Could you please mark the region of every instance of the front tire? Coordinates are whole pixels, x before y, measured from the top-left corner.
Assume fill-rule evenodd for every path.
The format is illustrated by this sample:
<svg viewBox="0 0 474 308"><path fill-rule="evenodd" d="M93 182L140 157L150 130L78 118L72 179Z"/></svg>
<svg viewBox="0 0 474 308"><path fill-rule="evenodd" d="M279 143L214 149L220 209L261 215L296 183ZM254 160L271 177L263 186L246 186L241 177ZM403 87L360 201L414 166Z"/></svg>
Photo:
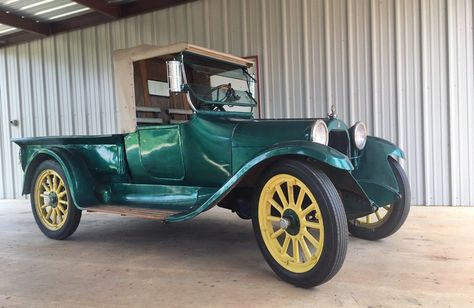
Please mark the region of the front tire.
<svg viewBox="0 0 474 308"><path fill-rule="evenodd" d="M378 240L389 236L398 231L405 221L409 213L411 196L409 183L406 175L400 164L394 159L390 157L389 161L395 176L398 185L401 198L395 202L379 208L376 212L363 217L348 221L349 232L356 237L368 240Z"/></svg>
<svg viewBox="0 0 474 308"><path fill-rule="evenodd" d="M48 160L41 163L38 167L34 175L30 190L31 194L30 198L32 210L35 220L40 230L49 238L59 240L65 239L74 233L80 222L82 211L76 208L71 199L71 195L65 175L59 164L56 161Z"/></svg>
<svg viewBox="0 0 474 308"><path fill-rule="evenodd" d="M347 249L348 232L345 213L342 202L333 184L325 174L306 163L292 160L276 163L263 177L256 195L255 203L252 209L252 219L254 231L259 247L266 261L277 275L285 281L299 287L308 288L322 284L332 278L340 269L344 261Z"/></svg>

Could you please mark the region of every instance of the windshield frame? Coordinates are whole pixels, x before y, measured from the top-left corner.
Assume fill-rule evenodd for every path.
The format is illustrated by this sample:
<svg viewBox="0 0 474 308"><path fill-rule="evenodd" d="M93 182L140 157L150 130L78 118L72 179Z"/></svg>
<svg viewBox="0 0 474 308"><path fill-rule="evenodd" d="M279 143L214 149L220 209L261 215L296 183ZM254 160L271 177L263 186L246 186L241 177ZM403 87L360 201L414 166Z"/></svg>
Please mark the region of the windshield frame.
<svg viewBox="0 0 474 308"><path fill-rule="evenodd" d="M228 62L211 57L204 56L200 54L196 54L188 51L184 51L179 54L177 58L182 63L182 72L184 76L185 83L183 89L187 92L188 102L196 113L201 112L207 114L217 114L221 116L226 116L226 112L230 116L238 114L242 114L242 116L253 116L254 109L258 106L257 100L256 99L251 92L251 83L257 83L257 80L248 72L248 68L249 67ZM246 90L241 92L245 93L249 102L229 101L209 101L202 98L194 92L190 83L188 83L187 70L192 69L189 63L193 63L197 63L203 67L215 67L224 72L241 70L243 79L240 79L246 83ZM190 94L198 101L200 105L209 106L227 106L231 107L236 106L247 107L251 108L249 112L243 111L234 111L212 110L197 108L195 108L193 103L189 94ZM218 72L216 75L222 76ZM237 80L241 78L233 78Z"/></svg>

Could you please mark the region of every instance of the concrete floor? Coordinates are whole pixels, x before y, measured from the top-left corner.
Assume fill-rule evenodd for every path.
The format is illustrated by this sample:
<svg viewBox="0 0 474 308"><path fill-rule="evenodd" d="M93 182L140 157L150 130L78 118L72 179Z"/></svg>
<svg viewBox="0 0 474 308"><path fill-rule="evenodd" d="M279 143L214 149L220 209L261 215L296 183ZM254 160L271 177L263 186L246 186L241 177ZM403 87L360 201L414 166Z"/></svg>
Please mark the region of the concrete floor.
<svg viewBox="0 0 474 308"><path fill-rule="evenodd" d="M310 290L298 289L279 280L265 263L254 240L251 224L222 209L215 209L189 222L172 225L163 225L154 221L85 212L76 234L66 241L52 241L43 236L35 224L27 201L0 201L0 307L108 306L113 307L146 306L173 307L193 306L198 307L281 307L285 306L308 307L354 306L371 307L433 306L452 307L474 306L474 243L472 236L474 229L474 208L414 207L404 227L394 236L378 242L370 242L350 237L348 254L342 270L328 283Z"/></svg>

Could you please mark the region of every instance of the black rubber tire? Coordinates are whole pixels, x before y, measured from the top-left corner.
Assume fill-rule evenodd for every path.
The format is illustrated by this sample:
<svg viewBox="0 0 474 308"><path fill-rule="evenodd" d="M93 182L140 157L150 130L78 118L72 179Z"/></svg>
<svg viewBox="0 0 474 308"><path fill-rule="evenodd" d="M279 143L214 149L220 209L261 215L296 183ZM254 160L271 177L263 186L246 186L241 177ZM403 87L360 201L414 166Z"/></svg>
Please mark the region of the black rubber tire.
<svg viewBox="0 0 474 308"><path fill-rule="evenodd" d="M268 172L263 176L254 197L254 202L252 208L252 220L254 232L259 247L266 261L272 269L281 279L298 287L307 288L311 288L324 283L331 279L341 268L346 256L348 237L347 220L342 202L335 187L326 174L307 163L295 160L285 160L270 167ZM268 250L262 236L259 225L258 211L260 191L268 180L275 175L285 173L296 177L303 182L311 191L317 200L320 208L323 220L325 241L319 261L315 264L313 268L303 273L296 273L289 271L281 266L272 256Z"/></svg>
<svg viewBox="0 0 474 308"><path fill-rule="evenodd" d="M401 198L391 206L394 207L390 215L384 223L377 227L373 228L368 228L356 225L350 221L348 223L349 232L355 237L356 237L368 240L377 240L388 237L400 229L406 220L409 213L411 196L410 187L407 176L406 176L405 172L399 163L393 158L389 157L389 163L393 171L400 190Z"/></svg>
<svg viewBox="0 0 474 308"><path fill-rule="evenodd" d="M61 167L56 161L50 160L46 160L41 163L37 168L34 174L30 190L30 196L32 212L36 222L40 230L49 238L57 240L61 240L65 239L73 234L76 230L79 224L81 219L82 211L76 208L71 199L69 197L69 203L67 206L68 213L65 224L58 230L51 230L45 227L41 221L36 210L34 197L35 191L35 184L38 177L41 172L46 169L51 169L55 171L60 175L64 182L69 196L71 196L69 188L69 184Z"/></svg>

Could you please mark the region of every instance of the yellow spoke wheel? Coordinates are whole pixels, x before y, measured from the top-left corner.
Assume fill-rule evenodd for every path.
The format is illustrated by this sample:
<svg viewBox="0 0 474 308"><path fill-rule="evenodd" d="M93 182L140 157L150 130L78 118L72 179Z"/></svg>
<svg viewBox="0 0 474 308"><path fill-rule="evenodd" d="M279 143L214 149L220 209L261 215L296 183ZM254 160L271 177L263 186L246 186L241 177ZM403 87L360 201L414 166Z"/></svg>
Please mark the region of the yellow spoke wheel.
<svg viewBox="0 0 474 308"><path fill-rule="evenodd" d="M258 212L260 228L264 242L272 256L281 266L290 271L296 273L306 272L315 266L319 259L324 245L324 225L317 200L307 186L300 179L288 174L277 174L266 183L261 192Z"/></svg>
<svg viewBox="0 0 474 308"><path fill-rule="evenodd" d="M78 209L74 205L64 172L61 167L56 161L51 160L47 160L40 163L35 171L30 184L31 205L35 220L39 228L47 237L60 240L68 237L74 233L80 222L82 212Z"/></svg>
<svg viewBox="0 0 474 308"><path fill-rule="evenodd" d="M300 287L308 288L324 283L335 275L341 267L344 261L347 249L347 220L342 202L336 189L326 174L316 168L308 162L288 159L268 167L267 172L263 174L257 189L252 207L252 222L256 239L264 258L276 274L285 281Z"/></svg>
<svg viewBox="0 0 474 308"><path fill-rule="evenodd" d="M358 218L351 221L354 225L369 229L374 228L380 227L382 225L387 221L388 221L393 210L393 206L392 205L388 205L383 207L378 208L375 212L363 217Z"/></svg>
<svg viewBox="0 0 474 308"><path fill-rule="evenodd" d="M35 209L42 224L50 230L55 231L61 229L65 223L68 215L69 209L68 193L63 179L57 172L51 169L44 169L39 175L36 180L34 192Z"/></svg>

